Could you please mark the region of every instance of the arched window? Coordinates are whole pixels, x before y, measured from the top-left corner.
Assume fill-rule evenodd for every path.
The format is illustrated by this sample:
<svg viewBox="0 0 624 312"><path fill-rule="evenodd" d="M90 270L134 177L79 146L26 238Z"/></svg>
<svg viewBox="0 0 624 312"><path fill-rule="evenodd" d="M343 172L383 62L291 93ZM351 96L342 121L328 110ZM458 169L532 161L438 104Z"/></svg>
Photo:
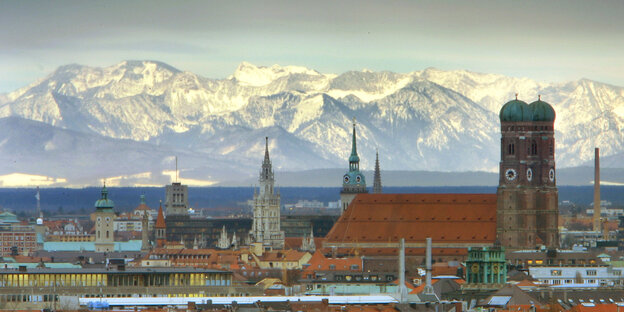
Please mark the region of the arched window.
<svg viewBox="0 0 624 312"><path fill-rule="evenodd" d="M514 155L515 151L515 148L514 143L510 143L509 145L508 143L508 154L510 155Z"/></svg>
<svg viewBox="0 0 624 312"><path fill-rule="evenodd" d="M106 231L106 238L109 238L109 231Z"/></svg>
<svg viewBox="0 0 624 312"><path fill-rule="evenodd" d="M537 144L535 140L532 140L531 145L531 155L537 155Z"/></svg>
<svg viewBox="0 0 624 312"><path fill-rule="evenodd" d="M97 237L99 240L100 236L100 231L97 231Z"/></svg>
<svg viewBox="0 0 624 312"><path fill-rule="evenodd" d="M549 153L552 157L554 154L554 145L553 140L550 140L549 143Z"/></svg>

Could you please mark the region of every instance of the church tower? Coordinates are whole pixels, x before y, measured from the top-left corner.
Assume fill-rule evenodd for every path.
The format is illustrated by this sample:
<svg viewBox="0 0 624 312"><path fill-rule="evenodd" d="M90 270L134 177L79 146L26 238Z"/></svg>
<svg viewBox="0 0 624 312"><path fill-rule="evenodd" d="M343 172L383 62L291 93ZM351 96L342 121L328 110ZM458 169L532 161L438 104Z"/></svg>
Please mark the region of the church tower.
<svg viewBox="0 0 624 312"><path fill-rule="evenodd" d="M373 192L371 193L377 194L381 194L382 192L382 187L380 171L379 159L378 150L376 153L375 169L374 173Z"/></svg>
<svg viewBox="0 0 624 312"><path fill-rule="evenodd" d="M166 242L166 224L163 212L162 205L162 201L159 206L158 214L157 217L155 225L155 236L157 247L161 248L165 246Z"/></svg>
<svg viewBox="0 0 624 312"><path fill-rule="evenodd" d="M556 186L555 163L555 147L554 130L555 112L552 106L540 99L530 104L521 101L516 99L504 104L499 115L501 123L501 159L499 171L499 186L497 192L497 240L504 247L514 249L533 248L537 245L544 245L550 248L555 248L559 246L558 227L558 191Z"/></svg>
<svg viewBox="0 0 624 312"><path fill-rule="evenodd" d="M104 185L101 191L101 198L95 202L96 213L94 213L95 221L95 252L110 252L114 251L114 220L115 216L114 211L114 202L108 198L108 192L106 186Z"/></svg>
<svg viewBox="0 0 624 312"><path fill-rule="evenodd" d="M259 187L258 192L254 192L253 205L253 225L250 233L254 242L263 244L263 246L279 249L284 248L284 241L285 233L281 231L280 218L280 194L275 191L274 186L275 181L268 149L268 136L265 139L265 153L259 178Z"/></svg>
<svg viewBox="0 0 624 312"><path fill-rule="evenodd" d="M349 160L349 170L343 177L343 186L340 197L341 201L342 212L345 211L350 203L358 193L367 193L365 178L359 169L359 157L357 153L355 122L355 117L353 123L352 146L352 151Z"/></svg>

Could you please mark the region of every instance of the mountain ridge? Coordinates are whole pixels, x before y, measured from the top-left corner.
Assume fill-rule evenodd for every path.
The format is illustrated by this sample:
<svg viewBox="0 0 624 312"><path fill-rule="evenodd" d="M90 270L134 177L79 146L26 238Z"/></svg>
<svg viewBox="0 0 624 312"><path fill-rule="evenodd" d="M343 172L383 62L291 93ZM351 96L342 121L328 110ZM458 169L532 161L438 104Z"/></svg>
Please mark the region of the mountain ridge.
<svg viewBox="0 0 624 312"><path fill-rule="evenodd" d="M74 64L65 65L28 86L0 96L0 117L16 116L45 123L55 127L103 137L147 143L173 155L182 153L197 154L208 160L231 162L230 168L240 174L255 166L259 143L268 132L276 136L274 165L279 169L292 171L345 166L350 147L352 117L357 119L358 143L363 169L372 168L374 151L378 150L387 170L467 171L480 170L494 172L498 169L499 139L498 109L517 92L525 99L540 95L557 110L556 130L558 167L571 167L585 164L593 158L593 146L600 146L605 157L624 154L624 138L620 133L624 126L624 88L584 79L560 83L549 83L494 74L477 73L464 70L446 71L432 68L406 73L359 71L350 71L340 74L326 74L300 66L257 66L243 61L229 78L212 80L157 61L123 61L109 67L92 67Z"/></svg>

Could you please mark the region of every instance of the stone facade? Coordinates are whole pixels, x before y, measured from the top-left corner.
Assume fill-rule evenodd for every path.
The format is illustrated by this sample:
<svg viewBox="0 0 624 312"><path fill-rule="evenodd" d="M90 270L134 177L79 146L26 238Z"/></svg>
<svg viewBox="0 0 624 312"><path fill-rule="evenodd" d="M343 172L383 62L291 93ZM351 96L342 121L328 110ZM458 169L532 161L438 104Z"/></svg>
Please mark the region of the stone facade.
<svg viewBox="0 0 624 312"><path fill-rule="evenodd" d="M94 213L95 221L95 252L110 252L114 251L114 221L115 217L114 210L114 204L112 200L108 199L108 192L105 186L104 186L101 193L101 199L95 202L96 213Z"/></svg>
<svg viewBox="0 0 624 312"><path fill-rule="evenodd" d="M259 178L259 190L254 192L253 205L253 222L250 234L254 243L262 243L262 246L280 249L284 247L284 241L285 235L280 226L280 194L275 190L274 185L275 181L268 149L268 136L266 140L265 156Z"/></svg>
<svg viewBox="0 0 624 312"><path fill-rule="evenodd" d="M175 182L170 185L166 185L166 195L165 208L167 216L180 215L188 215L188 210L189 206L188 201L188 186L182 184L178 182Z"/></svg>

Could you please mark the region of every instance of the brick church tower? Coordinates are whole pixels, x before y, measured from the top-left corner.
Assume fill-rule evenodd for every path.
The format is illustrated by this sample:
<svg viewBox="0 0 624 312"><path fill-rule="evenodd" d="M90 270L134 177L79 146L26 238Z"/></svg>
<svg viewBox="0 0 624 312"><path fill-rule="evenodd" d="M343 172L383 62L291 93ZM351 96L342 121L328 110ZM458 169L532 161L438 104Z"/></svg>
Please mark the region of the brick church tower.
<svg viewBox="0 0 624 312"><path fill-rule="evenodd" d="M552 106L540 99L530 104L516 99L504 104L499 115L501 123L501 155L499 185L497 192L497 240L502 246L512 249L534 248L539 244L553 249L559 246L558 223L558 191L556 186L554 124L555 112Z"/></svg>

